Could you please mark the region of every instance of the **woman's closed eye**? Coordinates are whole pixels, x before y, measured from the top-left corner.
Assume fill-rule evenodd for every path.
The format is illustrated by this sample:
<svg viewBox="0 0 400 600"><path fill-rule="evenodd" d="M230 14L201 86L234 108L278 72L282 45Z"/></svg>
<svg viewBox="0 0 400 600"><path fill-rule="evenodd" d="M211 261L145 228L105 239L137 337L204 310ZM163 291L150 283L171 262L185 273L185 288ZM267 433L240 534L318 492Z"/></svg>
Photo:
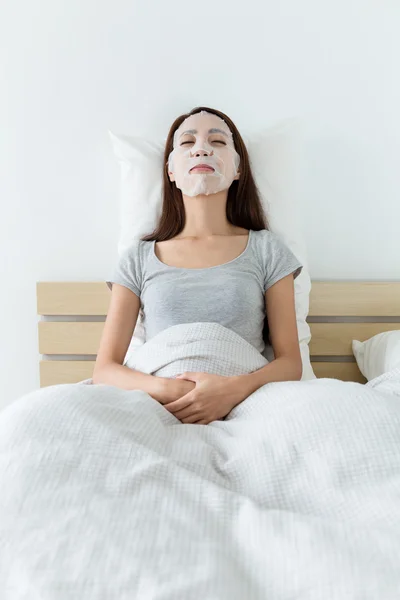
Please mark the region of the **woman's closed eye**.
<svg viewBox="0 0 400 600"><path fill-rule="evenodd" d="M226 146L226 142L222 140L214 140L210 142L213 144L221 144ZM181 142L181 146L189 144L193 144L194 143L192 140L189 140Z"/></svg>

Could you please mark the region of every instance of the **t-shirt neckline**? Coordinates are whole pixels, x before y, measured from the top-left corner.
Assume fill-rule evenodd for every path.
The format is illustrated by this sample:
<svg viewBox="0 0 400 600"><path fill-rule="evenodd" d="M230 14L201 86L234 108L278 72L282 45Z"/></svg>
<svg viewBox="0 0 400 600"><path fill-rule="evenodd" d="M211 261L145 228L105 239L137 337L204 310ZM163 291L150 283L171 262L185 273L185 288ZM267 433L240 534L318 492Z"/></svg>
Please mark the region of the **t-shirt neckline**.
<svg viewBox="0 0 400 600"><path fill-rule="evenodd" d="M208 267L193 268L181 267L172 266L162 262L157 256L155 252L155 240L152 241L152 256L155 261L159 264L168 269L174 269L186 271L204 271L218 268L226 266L236 261L241 258L246 254L249 249L253 230L249 229L248 238L246 246L242 252L236 257L231 260L221 264Z"/></svg>

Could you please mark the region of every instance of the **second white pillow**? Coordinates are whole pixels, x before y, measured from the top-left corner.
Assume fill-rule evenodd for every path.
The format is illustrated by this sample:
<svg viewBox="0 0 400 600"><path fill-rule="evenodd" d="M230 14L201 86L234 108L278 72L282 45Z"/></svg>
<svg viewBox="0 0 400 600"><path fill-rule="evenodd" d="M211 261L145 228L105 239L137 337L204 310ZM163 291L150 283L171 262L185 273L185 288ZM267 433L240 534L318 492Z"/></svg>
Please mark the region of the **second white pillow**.
<svg viewBox="0 0 400 600"><path fill-rule="evenodd" d="M352 340L353 353L356 359L358 367L363 375L369 381L387 372L400 365L400 330L394 330L378 334L363 342L356 340Z"/></svg>

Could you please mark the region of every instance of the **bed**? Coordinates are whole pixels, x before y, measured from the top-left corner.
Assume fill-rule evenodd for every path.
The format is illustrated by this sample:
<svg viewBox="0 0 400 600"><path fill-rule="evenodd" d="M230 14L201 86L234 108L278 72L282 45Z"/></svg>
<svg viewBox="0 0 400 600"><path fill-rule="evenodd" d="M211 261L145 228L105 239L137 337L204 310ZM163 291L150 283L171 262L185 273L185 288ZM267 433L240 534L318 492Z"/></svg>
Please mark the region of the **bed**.
<svg viewBox="0 0 400 600"><path fill-rule="evenodd" d="M314 281L311 289L309 319L312 336L310 346L311 362L317 378L335 378L345 381L366 382L353 357L351 343L352 339L363 341L378 333L400 328L400 282L370 282ZM38 282L37 287L37 313L43 318L39 322L39 352L44 356L40 363L40 383L42 387L56 384L77 382L91 376L111 293L104 282Z"/></svg>
<svg viewBox="0 0 400 600"><path fill-rule="evenodd" d="M313 282L309 316L313 337L310 349L317 380L267 383L236 406L225 419L205 426L183 424L144 391L82 383L90 377L110 296L105 283L38 283L39 336L41 388L7 406L0 416L0 592L1 600L132 600L266 600L311 599L320 600L399 600L400 590L400 366L365 383L351 356L351 339L366 339L378 332L399 328L400 282ZM158 334L137 352L150 372L164 369L169 377L176 362L185 368L186 338L217 357L228 373L238 367L251 373L262 355L248 343L217 324L181 324ZM205 352L204 367L212 363Z"/></svg>

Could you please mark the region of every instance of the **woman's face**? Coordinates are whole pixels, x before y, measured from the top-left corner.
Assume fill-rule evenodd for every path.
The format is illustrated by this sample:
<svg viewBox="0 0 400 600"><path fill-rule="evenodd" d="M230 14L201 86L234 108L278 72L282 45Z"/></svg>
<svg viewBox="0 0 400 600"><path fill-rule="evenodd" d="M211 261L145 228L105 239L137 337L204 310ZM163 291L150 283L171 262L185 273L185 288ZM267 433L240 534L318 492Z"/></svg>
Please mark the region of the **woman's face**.
<svg viewBox="0 0 400 600"><path fill-rule="evenodd" d="M200 194L209 195L229 188L233 181L240 178L238 169L240 158L235 149L232 134L226 123L218 116L204 111L200 112L187 118L174 133L173 148L168 160L168 169L170 180L175 182L176 186L187 196L195 196Z"/></svg>

